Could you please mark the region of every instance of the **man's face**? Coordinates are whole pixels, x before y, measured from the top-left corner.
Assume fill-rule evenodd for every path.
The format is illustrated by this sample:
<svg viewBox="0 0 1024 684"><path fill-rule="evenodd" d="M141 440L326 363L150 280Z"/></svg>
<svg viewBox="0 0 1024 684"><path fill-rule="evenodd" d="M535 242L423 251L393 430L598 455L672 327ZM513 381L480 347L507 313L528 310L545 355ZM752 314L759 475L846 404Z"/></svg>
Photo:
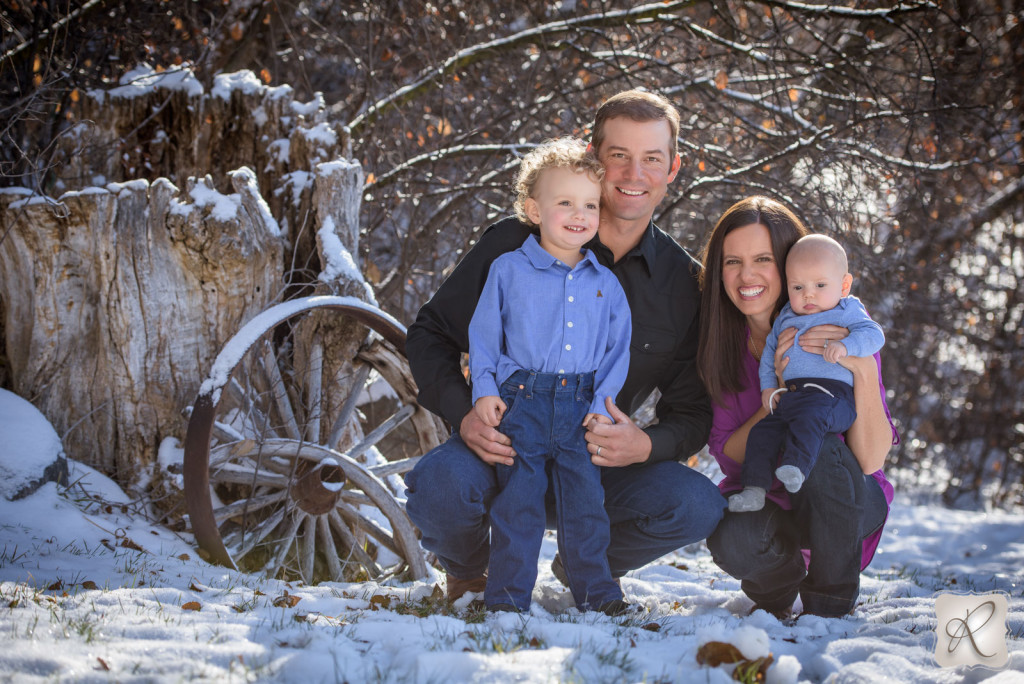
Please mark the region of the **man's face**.
<svg viewBox="0 0 1024 684"><path fill-rule="evenodd" d="M602 217L614 221L649 222L655 209L667 192L667 186L675 177L679 168L679 157L671 153L669 125L667 121L637 122L623 116L605 121L603 144L596 154L606 170L602 185Z"/></svg>

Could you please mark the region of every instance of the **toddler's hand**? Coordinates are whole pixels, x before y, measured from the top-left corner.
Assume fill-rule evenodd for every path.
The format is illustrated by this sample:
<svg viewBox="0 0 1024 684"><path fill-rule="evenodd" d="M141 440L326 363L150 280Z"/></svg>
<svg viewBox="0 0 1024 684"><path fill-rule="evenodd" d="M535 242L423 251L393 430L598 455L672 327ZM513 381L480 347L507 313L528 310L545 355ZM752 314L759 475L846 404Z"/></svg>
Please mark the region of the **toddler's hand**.
<svg viewBox="0 0 1024 684"><path fill-rule="evenodd" d="M588 427L591 420L608 425L612 424L611 419L603 414L590 412L586 415L582 424L584 427Z"/></svg>
<svg viewBox="0 0 1024 684"><path fill-rule="evenodd" d="M762 406L771 414L777 405L780 397L775 393L778 388L769 388L762 390Z"/></svg>
<svg viewBox="0 0 1024 684"><path fill-rule="evenodd" d="M491 427L498 427L508 406L497 396L486 396L478 399L474 405L474 409L481 421Z"/></svg>

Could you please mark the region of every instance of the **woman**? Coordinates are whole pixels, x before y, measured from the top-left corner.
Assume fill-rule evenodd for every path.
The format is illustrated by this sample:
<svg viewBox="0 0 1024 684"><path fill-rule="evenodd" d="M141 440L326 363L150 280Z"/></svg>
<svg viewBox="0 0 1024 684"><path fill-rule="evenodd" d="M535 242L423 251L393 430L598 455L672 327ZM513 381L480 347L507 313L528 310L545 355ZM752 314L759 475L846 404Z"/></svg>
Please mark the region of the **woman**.
<svg viewBox="0 0 1024 684"><path fill-rule="evenodd" d="M847 357L839 362L853 373L857 419L842 441L833 435L826 439L817 462L799 493L788 494L776 480L763 510L743 513L727 513L707 542L717 565L741 581L741 588L757 607L779 616L787 615L799 594L805 612L829 617L846 615L854 608L859 591L859 576L874 554L894 491L880 470L891 445L899 441L885 403L878 354L863 358ZM709 448L725 476L719 486L724 494L741 489L740 474L750 428L764 417L757 368L774 319L788 299L785 277L785 257L791 245L809 231L787 207L770 198L754 196L740 201L725 212L710 236L703 252L702 295L699 359L700 374L713 400L714 415ZM799 340L804 351L821 354L826 341L843 339L848 331L836 326L823 325L806 331ZM794 342L792 328L780 335L775 364L780 373L786 362L785 354Z"/></svg>

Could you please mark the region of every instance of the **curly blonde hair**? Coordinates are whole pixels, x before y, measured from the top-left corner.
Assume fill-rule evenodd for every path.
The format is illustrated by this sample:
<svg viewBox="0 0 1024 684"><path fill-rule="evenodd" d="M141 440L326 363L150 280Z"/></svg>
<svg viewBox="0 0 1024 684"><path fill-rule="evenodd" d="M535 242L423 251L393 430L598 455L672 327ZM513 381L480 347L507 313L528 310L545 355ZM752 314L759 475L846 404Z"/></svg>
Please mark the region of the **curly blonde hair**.
<svg viewBox="0 0 1024 684"><path fill-rule="evenodd" d="M516 198L514 207L517 218L528 225L534 225L527 216L525 209L526 200L532 197L541 174L546 170L556 168L568 168L580 173L588 173L597 183L604 177L604 168L581 139L564 137L543 142L523 157L515 183Z"/></svg>

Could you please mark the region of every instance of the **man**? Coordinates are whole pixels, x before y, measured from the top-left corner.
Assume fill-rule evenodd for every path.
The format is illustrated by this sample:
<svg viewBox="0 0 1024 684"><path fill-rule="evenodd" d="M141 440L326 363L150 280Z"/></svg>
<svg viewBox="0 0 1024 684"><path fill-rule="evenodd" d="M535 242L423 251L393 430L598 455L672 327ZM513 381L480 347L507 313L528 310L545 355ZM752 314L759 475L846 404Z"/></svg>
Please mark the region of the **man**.
<svg viewBox="0 0 1024 684"><path fill-rule="evenodd" d="M677 462L704 447L711 426L711 404L695 370L699 306L698 263L652 222L653 214L681 167L677 146L679 116L673 105L658 95L636 90L616 94L598 109L591 146L604 167L598 236L587 245L618 278L630 305L632 324L629 372L615 403L607 402L613 425L590 424L586 438L593 462L602 467L602 482L611 530L608 559L612 575L617 578L677 548L708 537L722 516L726 501L708 478ZM422 545L435 554L448 574L448 597L454 600L467 591L483 592L489 553L489 507L497 489L493 463L512 464L516 454L510 439L477 418L459 360L468 349L467 329L493 259L521 246L531 229L511 217L491 226L422 309L407 334L407 353L422 405L446 419L457 430L447 442L427 454L407 476L409 516L422 532ZM641 430L629 417L657 387L662 392L656 408L658 423ZM553 566L556 575L564 575L557 558Z"/></svg>

